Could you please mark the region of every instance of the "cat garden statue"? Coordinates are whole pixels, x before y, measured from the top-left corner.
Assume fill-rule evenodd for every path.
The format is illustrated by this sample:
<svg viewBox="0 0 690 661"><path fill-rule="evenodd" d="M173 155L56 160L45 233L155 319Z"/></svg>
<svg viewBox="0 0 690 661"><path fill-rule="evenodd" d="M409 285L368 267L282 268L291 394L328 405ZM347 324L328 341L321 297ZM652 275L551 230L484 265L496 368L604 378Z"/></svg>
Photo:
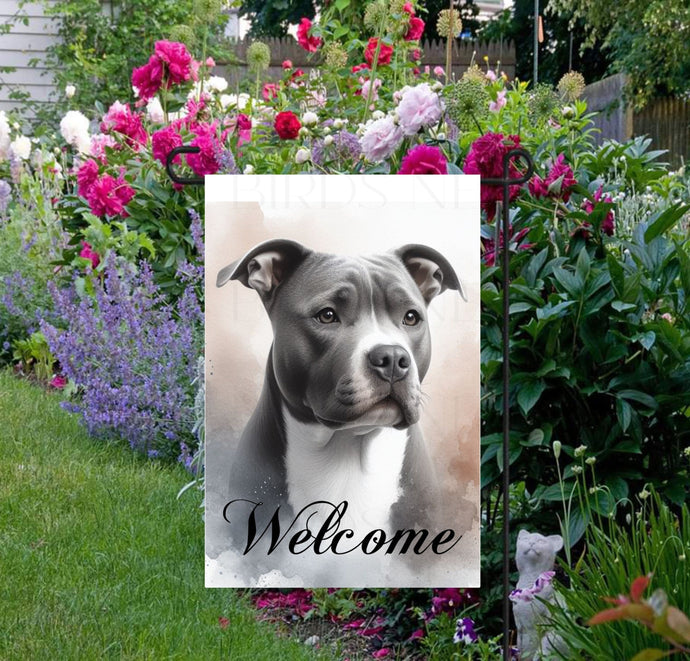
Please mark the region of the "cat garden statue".
<svg viewBox="0 0 690 661"><path fill-rule="evenodd" d="M563 538L559 535L544 536L538 533L530 533L524 529L519 532L516 549L516 562L519 573L517 588L510 594L510 599L513 603L513 613L517 629L517 643L520 661L532 661L536 659L548 658L548 654L555 649L565 653L563 640L556 636L543 635L538 629L548 620L548 607L539 600L555 603L555 594L551 583L554 575L553 569L557 552L563 547Z"/></svg>

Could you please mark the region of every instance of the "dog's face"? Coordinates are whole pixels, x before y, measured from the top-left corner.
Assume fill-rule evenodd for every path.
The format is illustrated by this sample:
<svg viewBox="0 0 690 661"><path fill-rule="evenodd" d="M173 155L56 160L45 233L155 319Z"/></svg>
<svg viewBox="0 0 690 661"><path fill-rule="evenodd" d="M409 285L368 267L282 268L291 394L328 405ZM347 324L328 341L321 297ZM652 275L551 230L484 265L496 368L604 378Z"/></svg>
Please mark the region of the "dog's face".
<svg viewBox="0 0 690 661"><path fill-rule="evenodd" d="M237 279L258 292L270 317L274 333L272 360L277 383L285 403L296 418L305 422L317 422L333 429L388 426L406 428L419 420L422 399L421 382L429 367L431 346L426 309L432 298L448 288L463 291L452 267L439 253L425 246L409 245L387 254L371 257L344 257L314 252L294 242L279 240L261 244L219 273L217 284L221 286L230 279Z"/></svg>

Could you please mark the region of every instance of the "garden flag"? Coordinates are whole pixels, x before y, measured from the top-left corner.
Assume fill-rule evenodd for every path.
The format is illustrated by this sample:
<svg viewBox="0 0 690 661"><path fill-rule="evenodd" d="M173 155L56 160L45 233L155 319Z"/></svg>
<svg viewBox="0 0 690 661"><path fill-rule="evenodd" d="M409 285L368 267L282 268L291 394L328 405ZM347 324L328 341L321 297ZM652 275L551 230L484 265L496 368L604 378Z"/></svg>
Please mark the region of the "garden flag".
<svg viewBox="0 0 690 661"><path fill-rule="evenodd" d="M479 177L260 175L206 177L206 584L210 587L473 587L479 586L479 351Z"/></svg>

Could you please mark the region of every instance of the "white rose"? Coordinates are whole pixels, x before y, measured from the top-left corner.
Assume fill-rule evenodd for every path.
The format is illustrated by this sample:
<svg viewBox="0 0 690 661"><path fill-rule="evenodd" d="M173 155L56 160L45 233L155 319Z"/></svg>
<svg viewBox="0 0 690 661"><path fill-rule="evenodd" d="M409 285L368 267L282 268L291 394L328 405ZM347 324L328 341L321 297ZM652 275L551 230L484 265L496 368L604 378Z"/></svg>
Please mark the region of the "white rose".
<svg viewBox="0 0 690 661"><path fill-rule="evenodd" d="M10 143L10 150L14 155L23 160L27 160L31 154L31 140L25 136L20 136Z"/></svg>
<svg viewBox="0 0 690 661"><path fill-rule="evenodd" d="M73 98L76 92L76 87L71 84L67 84L65 88L65 96L69 99Z"/></svg>

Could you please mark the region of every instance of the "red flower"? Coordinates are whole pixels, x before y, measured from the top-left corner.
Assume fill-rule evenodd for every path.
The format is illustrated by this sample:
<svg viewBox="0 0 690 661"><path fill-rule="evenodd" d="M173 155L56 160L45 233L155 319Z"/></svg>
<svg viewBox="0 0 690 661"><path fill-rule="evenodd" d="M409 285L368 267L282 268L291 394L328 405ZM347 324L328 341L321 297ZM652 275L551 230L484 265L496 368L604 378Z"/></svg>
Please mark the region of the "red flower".
<svg viewBox="0 0 690 661"><path fill-rule="evenodd" d="M170 87L173 83L177 84L185 82L191 79L196 80L196 72L198 69L198 63L194 63L193 58L183 43L163 40L156 42L154 46L155 55L166 65L167 77L167 87Z"/></svg>
<svg viewBox="0 0 690 661"><path fill-rule="evenodd" d="M302 18L299 26L297 30L297 39L300 46L305 50L309 52L314 52L322 45L322 39L318 37L310 36L309 32L312 26L311 20L306 17Z"/></svg>
<svg viewBox="0 0 690 661"><path fill-rule="evenodd" d="M447 161L440 148L434 146L418 145L408 152L402 161L398 174L447 174Z"/></svg>
<svg viewBox="0 0 690 661"><path fill-rule="evenodd" d="M112 216L121 215L126 218L127 214L124 208L131 200L135 193L133 189L126 183L123 177L116 179L109 175L104 175L95 181L91 188L87 197L92 213L97 216Z"/></svg>
<svg viewBox="0 0 690 661"><path fill-rule="evenodd" d="M379 42L378 38L373 37L369 39L364 55L366 62L371 66L373 66L373 61L376 54L377 47ZM386 65L391 62L393 51L393 47L387 44L381 43L378 58L378 65Z"/></svg>
<svg viewBox="0 0 690 661"><path fill-rule="evenodd" d="M93 184L98 177L98 164L93 160L88 158L80 167L77 173L78 193L81 197L86 198Z"/></svg>
<svg viewBox="0 0 690 661"><path fill-rule="evenodd" d="M281 67L285 70L292 68L293 65L291 60L287 59L283 61Z"/></svg>
<svg viewBox="0 0 690 661"><path fill-rule="evenodd" d="M219 625L221 629L227 629L230 623L230 622L229 618L220 616L218 619Z"/></svg>
<svg viewBox="0 0 690 661"><path fill-rule="evenodd" d="M352 73L356 73L362 70L369 70L370 68L369 64L365 63L362 63L358 65L353 65L351 69Z"/></svg>
<svg viewBox="0 0 690 661"><path fill-rule="evenodd" d="M415 16L415 11L411 3L410 2L406 2L403 7L403 11L407 13L411 16Z"/></svg>
<svg viewBox="0 0 690 661"><path fill-rule="evenodd" d="M60 375L55 375L52 379L48 385L52 387L58 389L63 389L67 384L67 378Z"/></svg>
<svg viewBox="0 0 690 661"><path fill-rule="evenodd" d="M549 172L546 179L542 180L539 176L535 175L529 182L528 187L531 194L537 198L546 197L562 198L564 202L568 201L571 194L570 189L577 184L571 167L565 163L563 154L559 154Z"/></svg>
<svg viewBox="0 0 690 661"><path fill-rule="evenodd" d="M276 131L280 138L286 140L291 139L295 139L298 135L301 124L296 115L290 111L285 111L277 114L275 118L274 125Z"/></svg>
<svg viewBox="0 0 690 661"><path fill-rule="evenodd" d="M99 265L100 261L100 256L94 251L89 243L85 241L82 241L82 249L79 254L80 257L90 260L92 268L95 269Z"/></svg>
<svg viewBox="0 0 690 661"><path fill-rule="evenodd" d="M424 630L420 628L420 629L415 630L410 636L407 640L415 640L423 638L425 635Z"/></svg>
<svg viewBox="0 0 690 661"><path fill-rule="evenodd" d="M162 85L163 81L164 70L163 63L156 55L152 55L146 65L133 69L131 81L133 86L137 88L139 98L147 101L155 96Z"/></svg>
<svg viewBox="0 0 690 661"><path fill-rule="evenodd" d="M407 32L403 38L407 41L412 41L419 40L424 32L425 26L425 22L421 19L417 17L412 16L410 20L409 27Z"/></svg>
<svg viewBox="0 0 690 661"><path fill-rule="evenodd" d="M242 145L243 143L251 141L251 135L252 123L250 118L244 114L239 114L236 121L236 125L238 132L238 146Z"/></svg>
<svg viewBox="0 0 690 661"><path fill-rule="evenodd" d="M487 133L479 138L472 144L463 168L464 174L478 174L485 178L503 178L503 157L510 150L520 146L520 136L509 136L505 137L501 134ZM496 203L503 199L503 190L501 186L481 185L481 208L486 211L489 221L494 218L496 210ZM520 186L516 185L509 188L510 196L508 200L512 201L519 194ZM512 161L509 168L509 174L511 178L517 178L520 174Z"/></svg>
<svg viewBox="0 0 690 661"><path fill-rule="evenodd" d="M155 159L160 161L164 165L166 164L168 155L172 149L183 145L183 139L171 125L152 134L152 152ZM180 163L180 156L178 155L173 159L173 163Z"/></svg>
<svg viewBox="0 0 690 661"><path fill-rule="evenodd" d="M388 648L382 648L372 654L372 658L378 659L388 657L390 653L390 649Z"/></svg>
<svg viewBox="0 0 690 661"><path fill-rule="evenodd" d="M198 124L193 130L197 137L189 144L200 148L200 153L187 154L187 162L191 169L199 176L204 176L208 174L215 174L220 168L216 155L221 149L221 145L216 134L216 123L211 124Z"/></svg>
<svg viewBox="0 0 690 661"><path fill-rule="evenodd" d="M414 49L411 54L413 60L420 60L421 58L421 50L419 49Z"/></svg>

